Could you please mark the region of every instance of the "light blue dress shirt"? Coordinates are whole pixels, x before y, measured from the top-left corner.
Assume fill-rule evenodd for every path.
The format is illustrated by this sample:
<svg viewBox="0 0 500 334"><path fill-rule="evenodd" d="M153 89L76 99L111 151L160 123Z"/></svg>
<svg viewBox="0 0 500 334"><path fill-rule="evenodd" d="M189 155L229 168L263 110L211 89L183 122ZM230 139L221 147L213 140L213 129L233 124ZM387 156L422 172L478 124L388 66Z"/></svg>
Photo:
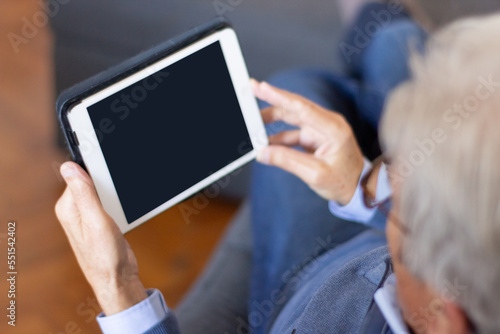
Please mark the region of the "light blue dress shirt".
<svg viewBox="0 0 500 334"><path fill-rule="evenodd" d="M148 289L148 298L135 305L128 309L116 314L110 316L106 316L102 313L97 316L97 320L101 329L104 334L139 334L145 332L167 317L167 313L169 310L162 295L159 290L153 289Z"/></svg>

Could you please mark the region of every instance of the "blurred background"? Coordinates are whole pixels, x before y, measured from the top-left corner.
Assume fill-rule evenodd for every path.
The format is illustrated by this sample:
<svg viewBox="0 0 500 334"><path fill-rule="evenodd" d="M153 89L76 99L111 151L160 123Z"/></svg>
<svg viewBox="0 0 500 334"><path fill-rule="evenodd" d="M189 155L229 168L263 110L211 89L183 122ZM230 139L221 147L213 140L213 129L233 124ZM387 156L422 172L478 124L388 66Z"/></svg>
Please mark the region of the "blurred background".
<svg viewBox="0 0 500 334"><path fill-rule="evenodd" d="M55 217L53 207L65 187L58 173L59 165L70 157L58 142L58 128L54 104L57 95L64 89L106 68L218 15L224 15L232 22L240 40L250 74L258 79L265 79L280 70L308 66L323 67L338 70L338 43L341 33L336 2L331 0L147 0L51 0L47 3L40 0L0 0L0 260L0 302L1 310L0 333L99 333L98 327L94 319L100 311ZM136 253L144 286L160 288L170 306L175 307L200 272L247 191L248 167L232 179L219 196L201 204L193 197L182 204L197 212L186 219L178 205L126 235ZM422 9L436 28L457 17L478 13L486 13L500 9L499 0L421 0ZM17 223L17 245L16 328L8 326L4 312L8 301L6 280L7 224L10 220Z"/></svg>

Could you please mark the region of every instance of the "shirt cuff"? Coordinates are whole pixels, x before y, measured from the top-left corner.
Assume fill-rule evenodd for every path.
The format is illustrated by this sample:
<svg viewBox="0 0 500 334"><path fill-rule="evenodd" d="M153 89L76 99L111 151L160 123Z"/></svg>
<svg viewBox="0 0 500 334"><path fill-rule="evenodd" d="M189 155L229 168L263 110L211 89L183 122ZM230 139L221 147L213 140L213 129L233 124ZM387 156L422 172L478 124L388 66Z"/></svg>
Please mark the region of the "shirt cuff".
<svg viewBox="0 0 500 334"><path fill-rule="evenodd" d="M361 186L361 181L366 174L370 171L371 167L371 163L365 158L364 163L364 167L362 172L355 192L350 202L346 205L342 205L335 201L329 201L329 208L331 213L336 216L343 219L356 222L363 223L368 223L373 217L376 211L376 208L367 208L364 203L363 196L363 192Z"/></svg>
<svg viewBox="0 0 500 334"><path fill-rule="evenodd" d="M133 306L119 313L109 316L105 316L103 312L97 316L97 321L101 329L104 334L136 334L145 332L166 318L167 314L167 306L162 295L159 290L153 289L147 290L148 298Z"/></svg>
<svg viewBox="0 0 500 334"><path fill-rule="evenodd" d="M380 201L386 200L386 199L392 195L392 189L390 184L389 177L387 169L387 167L383 162L379 171L377 182L376 199Z"/></svg>

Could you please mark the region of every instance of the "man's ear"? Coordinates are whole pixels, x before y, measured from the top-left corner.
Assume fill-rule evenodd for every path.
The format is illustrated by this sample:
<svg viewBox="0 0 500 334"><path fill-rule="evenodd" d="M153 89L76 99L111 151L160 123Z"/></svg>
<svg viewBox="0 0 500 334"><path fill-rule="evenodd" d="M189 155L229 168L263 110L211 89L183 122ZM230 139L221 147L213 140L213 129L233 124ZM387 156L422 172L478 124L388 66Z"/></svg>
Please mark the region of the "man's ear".
<svg viewBox="0 0 500 334"><path fill-rule="evenodd" d="M466 334L471 333L470 323L466 314L461 307L450 301L442 300L441 308L436 314L436 320L432 322L429 328L429 332L433 334Z"/></svg>

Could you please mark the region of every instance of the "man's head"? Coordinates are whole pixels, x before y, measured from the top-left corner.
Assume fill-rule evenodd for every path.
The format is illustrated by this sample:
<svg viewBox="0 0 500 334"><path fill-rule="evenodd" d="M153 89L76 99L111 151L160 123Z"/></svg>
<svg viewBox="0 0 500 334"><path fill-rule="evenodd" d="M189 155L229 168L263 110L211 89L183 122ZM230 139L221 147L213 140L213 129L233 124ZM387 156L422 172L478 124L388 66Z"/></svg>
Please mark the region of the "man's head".
<svg viewBox="0 0 500 334"><path fill-rule="evenodd" d="M394 176L394 203L388 227L388 238L398 280L398 293L406 321L418 333L460 333L474 327L478 333L498 333L500 329L500 83L500 15L459 21L433 36L423 57L415 56L412 61L412 79L398 88L390 98L381 127L382 144L391 162L389 173Z"/></svg>

